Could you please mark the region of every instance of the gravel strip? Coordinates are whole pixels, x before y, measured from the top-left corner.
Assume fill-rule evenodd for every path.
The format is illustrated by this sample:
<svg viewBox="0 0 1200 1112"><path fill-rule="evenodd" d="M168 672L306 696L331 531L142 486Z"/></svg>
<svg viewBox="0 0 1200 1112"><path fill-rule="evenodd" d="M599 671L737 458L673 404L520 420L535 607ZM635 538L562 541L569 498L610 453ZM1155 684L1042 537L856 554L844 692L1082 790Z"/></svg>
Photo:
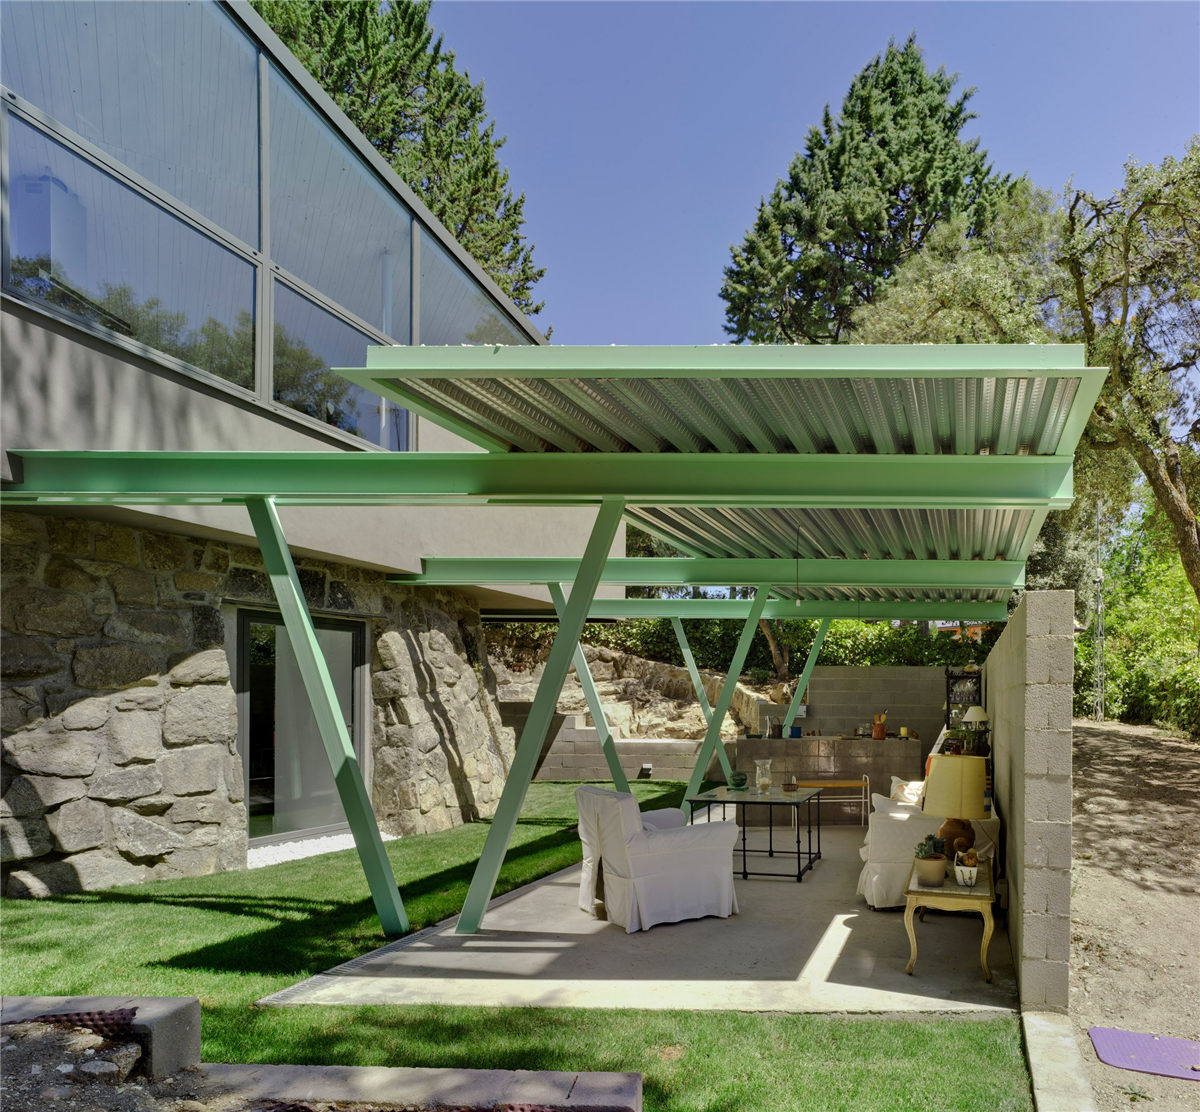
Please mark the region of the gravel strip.
<svg viewBox="0 0 1200 1112"><path fill-rule="evenodd" d="M349 833L302 839L250 848L247 855L247 867L253 869L337 851L354 848L353 836ZM382 834L382 840L386 842L398 840L398 836Z"/></svg>

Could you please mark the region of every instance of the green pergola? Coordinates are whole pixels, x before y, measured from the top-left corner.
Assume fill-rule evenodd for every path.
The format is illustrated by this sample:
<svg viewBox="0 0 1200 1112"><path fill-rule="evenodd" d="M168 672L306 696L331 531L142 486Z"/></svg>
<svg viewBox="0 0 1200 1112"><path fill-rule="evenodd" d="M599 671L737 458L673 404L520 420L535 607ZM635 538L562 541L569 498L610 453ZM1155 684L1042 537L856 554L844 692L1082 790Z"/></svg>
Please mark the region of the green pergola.
<svg viewBox="0 0 1200 1112"><path fill-rule="evenodd" d="M247 505L383 928L390 935L408 930L407 918L278 517L278 505L595 505L598 514L580 559L429 559L393 578L410 584L546 584L557 612L557 632L460 917L460 933L479 929L566 675L575 660L616 784L625 783L578 641L588 617L670 616L710 724L691 779L695 788L713 752L728 765L718 734L758 620L763 615L822 619L788 718L793 716L830 620L842 617L1000 619L1047 513L1070 504L1073 452L1105 378L1105 369L1085 367L1082 346L918 346L817 347L390 347L369 349L367 368L340 372L487 449L462 453L10 452L13 478L0 493L3 505ZM709 708L679 619L740 616L745 623L721 694ZM601 584L749 586L749 600L597 600ZM660 561L608 558L622 518L669 541L689 558Z"/></svg>

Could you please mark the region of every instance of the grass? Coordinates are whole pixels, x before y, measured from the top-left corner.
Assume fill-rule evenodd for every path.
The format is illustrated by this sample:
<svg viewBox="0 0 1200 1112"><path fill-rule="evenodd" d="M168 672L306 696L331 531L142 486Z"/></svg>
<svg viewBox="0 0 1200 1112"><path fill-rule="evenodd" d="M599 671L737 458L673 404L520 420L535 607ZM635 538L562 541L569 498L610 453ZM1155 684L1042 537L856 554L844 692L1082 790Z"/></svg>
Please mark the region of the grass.
<svg viewBox="0 0 1200 1112"><path fill-rule="evenodd" d="M74 994L193 995L202 1002L205 1061L635 1071L644 1074L645 1106L651 1112L945 1109L960 1112L1032 1109L1018 1023L1012 1016L993 1020L810 1016L752 1013L410 1006L256 1008L253 1001L377 946L383 942L356 855L349 851L248 872L155 883L39 901L5 901L2 928L4 994ZM488 827L482 823L386 844L414 930L458 912ZM580 860L572 784L533 784L496 890L507 891ZM644 802L662 806L680 800L682 784L638 781L633 788Z"/></svg>

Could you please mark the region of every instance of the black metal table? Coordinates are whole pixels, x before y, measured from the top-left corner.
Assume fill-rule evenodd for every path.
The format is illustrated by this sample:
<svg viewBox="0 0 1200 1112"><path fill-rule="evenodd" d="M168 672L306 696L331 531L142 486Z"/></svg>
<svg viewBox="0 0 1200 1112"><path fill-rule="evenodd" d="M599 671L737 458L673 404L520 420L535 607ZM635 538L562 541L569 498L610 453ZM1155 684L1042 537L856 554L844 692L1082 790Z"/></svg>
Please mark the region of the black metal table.
<svg viewBox="0 0 1200 1112"><path fill-rule="evenodd" d="M789 874L748 870L747 854L765 854L769 856L797 856L796 882L801 882L803 876L821 856L820 835L820 788L784 792L780 787L773 787L769 792L761 793L751 786L741 791L723 786L685 798L689 808L689 822L694 819L695 808L699 805L721 804L724 819L726 806L735 805L735 820L738 814L736 808L741 807L741 849L742 863L741 874L744 880L750 876L784 876ZM768 849L748 849L747 844L747 827L745 819L745 806L764 805L767 809ZM773 837L773 817L776 806L793 808L796 828L796 847L795 851L775 848ZM807 849L802 848L801 839L800 808L803 804L806 808L807 828ZM815 799L816 805L816 850L813 849L813 803Z"/></svg>

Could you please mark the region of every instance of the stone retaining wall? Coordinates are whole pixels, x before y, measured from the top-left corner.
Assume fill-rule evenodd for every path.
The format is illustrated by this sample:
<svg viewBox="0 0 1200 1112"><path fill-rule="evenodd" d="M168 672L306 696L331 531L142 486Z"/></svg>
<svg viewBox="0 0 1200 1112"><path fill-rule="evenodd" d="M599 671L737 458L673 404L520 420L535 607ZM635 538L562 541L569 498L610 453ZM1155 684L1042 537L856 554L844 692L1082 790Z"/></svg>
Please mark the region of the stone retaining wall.
<svg viewBox="0 0 1200 1112"><path fill-rule="evenodd" d="M237 751L237 709L221 606L243 604L274 608L273 593L257 548L137 529L108 521L35 513L7 512L0 518L3 754L0 835L6 895L37 895L245 867L247 837L242 763ZM457 593L391 586L380 572L297 558L297 570L312 610L366 621L372 649L372 707L368 709L373 800L384 831L403 835L441 829L493 812L514 746L484 682L486 666L477 610Z"/></svg>

